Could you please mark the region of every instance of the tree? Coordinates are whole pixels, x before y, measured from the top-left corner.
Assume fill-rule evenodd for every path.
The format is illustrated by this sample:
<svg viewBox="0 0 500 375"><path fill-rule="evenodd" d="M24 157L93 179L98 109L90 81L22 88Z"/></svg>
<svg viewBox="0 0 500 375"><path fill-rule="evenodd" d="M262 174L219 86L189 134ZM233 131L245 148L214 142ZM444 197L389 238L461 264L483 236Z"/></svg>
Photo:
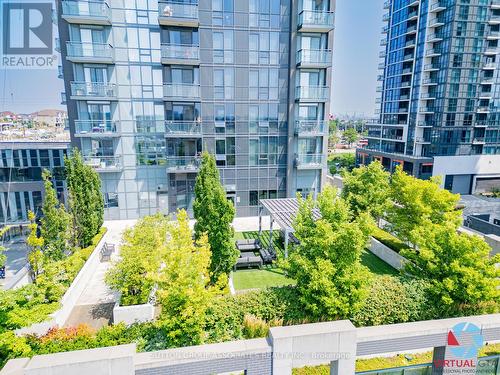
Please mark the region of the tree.
<svg viewBox="0 0 500 375"><path fill-rule="evenodd" d="M443 315L453 315L462 309L468 309L474 313L491 312L498 312L500 297L500 270L494 265L500 261L500 255L489 258L491 248L481 237L457 232L455 224L451 221L440 223L434 223L427 219L424 224L415 228L412 237L416 239L418 250L403 250L401 254L411 261L405 266L407 272L431 283L430 293L435 297L435 302Z"/></svg>
<svg viewBox="0 0 500 375"><path fill-rule="evenodd" d="M238 257L238 253L234 243L234 231L231 225L235 215L235 209L232 202L226 198L226 193L220 181L220 176L213 156L205 152L202 156L202 162L200 170L198 174L195 186L195 200L193 205L195 221L195 239L200 240L205 233L208 237L208 240L212 254L210 268L210 276L213 284L223 275L228 275L235 263Z"/></svg>
<svg viewBox="0 0 500 375"><path fill-rule="evenodd" d="M374 219L378 221L382 216L386 210L389 204L390 174L385 170L380 162L376 161L367 166L361 166L348 173L344 174L342 195L348 204L355 217L365 212L371 214Z"/></svg>
<svg viewBox="0 0 500 375"><path fill-rule="evenodd" d="M120 259L108 272L106 276L106 282L111 288L121 292L121 305L133 305L146 303L154 285L153 276L160 269L162 257L166 250L168 223L168 219L159 213L153 216L148 216L140 219L134 227L126 230L123 235L122 245L120 251Z"/></svg>
<svg viewBox="0 0 500 375"><path fill-rule="evenodd" d="M357 132L355 128L347 128L343 133L343 139L348 143L349 147L350 148L351 148L352 144L358 141L359 137L359 133Z"/></svg>
<svg viewBox="0 0 500 375"><path fill-rule="evenodd" d="M157 292L158 300L163 309L160 318L160 325L169 339L170 346L179 346L194 345L202 343L205 335L204 328L206 312L210 302L217 293L218 288L210 285L210 263L211 253L207 235L203 234L198 240L193 241L188 218L186 211L180 210L177 214L177 222L170 225L169 232L170 236L166 250L161 257L163 266L155 278L158 288Z"/></svg>
<svg viewBox="0 0 500 375"><path fill-rule="evenodd" d="M316 203L310 196L304 200L299 195L299 210L294 224L295 234L300 243L291 252L289 259L285 261L283 266L291 278L296 280L301 303L313 317L332 319L348 317L360 309L366 296L369 277L368 269L360 264L360 255L367 243L369 230L369 217L365 214L361 215L354 221L350 221L351 214L345 201L337 196L335 188L327 188L319 195ZM322 217L315 221L313 213L317 208L320 212Z"/></svg>
<svg viewBox="0 0 500 375"><path fill-rule="evenodd" d="M61 204L57 198L57 194L52 184L50 172L43 170L42 177L44 182L45 192L44 202L42 208L43 216L41 220L41 235L44 239L44 255L53 260L61 260L66 249L69 232L69 227L70 219L63 204Z"/></svg>
<svg viewBox="0 0 500 375"><path fill-rule="evenodd" d="M65 159L66 176L70 198L72 214L73 216L77 242L82 247L86 247L91 243L92 239L98 232L103 223L104 207L103 197L101 191L101 184L99 176L90 166L84 164L83 160L79 151L75 147L70 157Z"/></svg>
<svg viewBox="0 0 500 375"><path fill-rule="evenodd" d="M340 154L335 154L330 156L328 162L330 169L330 173L333 175L341 173L344 171L351 171L355 166L356 162L356 158L354 153L344 153Z"/></svg>
<svg viewBox="0 0 500 375"><path fill-rule="evenodd" d="M340 138L338 134L338 119L333 119L333 118L329 120L329 145L332 149L340 140Z"/></svg>
<svg viewBox="0 0 500 375"><path fill-rule="evenodd" d="M450 222L457 230L461 223L461 212L456 209L460 196L452 193L440 187L440 181L437 177L430 180L421 180L407 174L398 166L392 177L390 188L390 196L392 203L387 212L387 216L393 233L402 240L415 244L417 239L413 234L415 229L424 227L428 222L436 224Z"/></svg>
<svg viewBox="0 0 500 375"><path fill-rule="evenodd" d="M30 271L31 277L34 283L36 283L38 277L42 271L43 260L44 256L42 250L44 243L44 238L38 235L38 225L36 222L36 216L32 211L28 211L28 220L31 222L28 226L30 231L26 241L29 251L27 257L28 262L30 267Z"/></svg>

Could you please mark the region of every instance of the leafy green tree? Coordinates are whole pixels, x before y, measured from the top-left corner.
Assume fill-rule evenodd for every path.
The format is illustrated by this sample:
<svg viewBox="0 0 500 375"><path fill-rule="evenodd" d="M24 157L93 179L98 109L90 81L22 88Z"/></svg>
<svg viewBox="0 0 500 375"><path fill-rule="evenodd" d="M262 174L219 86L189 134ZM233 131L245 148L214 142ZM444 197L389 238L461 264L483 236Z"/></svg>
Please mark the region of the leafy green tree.
<svg viewBox="0 0 500 375"><path fill-rule="evenodd" d="M357 132L355 128L349 128L344 131L342 136L344 140L348 143L349 148L351 148L352 144L358 141L358 140L360 136L358 132Z"/></svg>
<svg viewBox="0 0 500 375"><path fill-rule="evenodd" d="M474 313L491 312L498 312L500 308L500 269L496 268L495 264L500 262L500 255L489 258L491 248L481 237L457 232L455 224L451 221L446 221L442 223L432 223L428 218L425 223L415 228L412 237L416 239L418 250L402 250L401 254L411 261L406 264L407 272L431 283L430 293L435 297L435 304L444 315L453 315L462 309L471 309Z"/></svg>
<svg viewBox="0 0 500 375"><path fill-rule="evenodd" d="M146 303L154 285L152 274L156 273L160 269L162 257L166 250L168 222L169 219L160 214L149 216L140 219L134 227L126 230L123 235L123 239L120 251L120 259L108 272L106 276L106 282L111 288L121 292L121 305L133 305Z"/></svg>
<svg viewBox="0 0 500 375"><path fill-rule="evenodd" d="M456 209L460 196L452 193L440 187L440 180L437 178L429 180L421 180L406 174L399 166L392 176L390 192L390 196L392 203L387 212L387 216L393 233L402 240L415 244L418 237L414 237L412 233L415 229L424 227L429 222L436 224L450 222L457 230L461 223L461 212Z"/></svg>
<svg viewBox="0 0 500 375"><path fill-rule="evenodd" d="M348 204L355 217L365 212L370 213L375 220L379 220L382 216L389 205L390 179L390 174L385 170L380 162L376 161L367 166L361 166L348 173L344 174L342 195Z"/></svg>
<svg viewBox="0 0 500 375"><path fill-rule="evenodd" d="M316 203L310 196L304 200L299 196L300 206L294 225L295 235L301 243L292 250L288 260L284 261L284 266L290 277L296 280L301 303L314 318L326 318L331 319L347 317L360 309L366 296L369 279L369 272L360 262L361 252L367 244L370 220L367 214L360 215L355 221L350 221L351 214L347 204L336 194L336 190L332 188L327 188L319 195ZM315 221L313 213L317 208L321 214L321 219Z"/></svg>
<svg viewBox="0 0 500 375"><path fill-rule="evenodd" d="M158 287L157 294L162 310L160 318L160 325L169 340L169 344L177 346L194 345L202 343L205 337L204 326L206 319L206 312L210 302L217 292L218 288L210 285L210 278L209 271L211 255L207 235L203 234L198 240L193 241L188 218L186 211L180 210L177 214L177 223L171 223L169 230L169 239L166 250L162 255L162 264L164 265L154 279Z"/></svg>
<svg viewBox="0 0 500 375"><path fill-rule="evenodd" d="M329 164L330 172L333 175L341 173L344 171L351 171L355 166L356 162L356 158L354 153L344 153L340 154L334 154L329 157L328 166Z"/></svg>
<svg viewBox="0 0 500 375"><path fill-rule="evenodd" d="M334 147L340 141L339 132L338 119L330 119L328 125L329 123L329 145L330 147Z"/></svg>
<svg viewBox="0 0 500 375"><path fill-rule="evenodd" d="M38 225L36 222L36 216L32 211L28 211L28 220L31 222L28 226L30 231L26 241L29 251L27 257L28 262L30 267L30 271L31 277L34 283L36 283L38 276L42 273L43 262L44 256L42 251L44 244L44 238L38 235Z"/></svg>
<svg viewBox="0 0 500 375"><path fill-rule="evenodd" d="M235 263L238 257L238 253L234 243L234 231L231 225L235 215L235 209L233 203L227 199L225 191L220 181L220 176L213 156L205 152L202 156L202 164L196 180L195 189L195 200L193 205L195 221L195 239L200 240L204 234L207 234L212 256L210 267L210 275L212 283L216 282L220 276L228 275Z"/></svg>
<svg viewBox="0 0 500 375"><path fill-rule="evenodd" d="M92 239L98 232L103 223L104 207L103 197L101 191L101 182L98 174L92 167L85 165L79 151L75 148L72 152L70 157L65 160L66 177L67 181L70 198L70 207L72 212L77 242L82 247L86 247L91 243Z"/></svg>
<svg viewBox="0 0 500 375"><path fill-rule="evenodd" d="M41 220L41 235L44 239L44 255L53 260L58 260L62 258L67 247L67 242L69 234L69 228L70 218L63 204L60 203L57 197L57 193L52 184L50 172L43 170L42 177L44 182L45 192L44 202L42 208L43 216Z"/></svg>

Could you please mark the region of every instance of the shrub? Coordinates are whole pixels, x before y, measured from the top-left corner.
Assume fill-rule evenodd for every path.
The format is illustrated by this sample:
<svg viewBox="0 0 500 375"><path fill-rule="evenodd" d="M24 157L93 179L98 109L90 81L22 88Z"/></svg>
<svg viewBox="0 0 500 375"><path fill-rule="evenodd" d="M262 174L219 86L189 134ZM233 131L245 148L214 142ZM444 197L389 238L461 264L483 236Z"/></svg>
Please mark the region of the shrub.
<svg viewBox="0 0 500 375"><path fill-rule="evenodd" d="M269 326L267 322L255 316L250 314L245 314L243 322L243 333L245 338L248 339L266 337L269 331Z"/></svg>
<svg viewBox="0 0 500 375"><path fill-rule="evenodd" d="M374 227L371 234L373 238L374 238L391 249L398 253L404 249L409 249L409 247L402 241L396 237L384 230L378 227Z"/></svg>

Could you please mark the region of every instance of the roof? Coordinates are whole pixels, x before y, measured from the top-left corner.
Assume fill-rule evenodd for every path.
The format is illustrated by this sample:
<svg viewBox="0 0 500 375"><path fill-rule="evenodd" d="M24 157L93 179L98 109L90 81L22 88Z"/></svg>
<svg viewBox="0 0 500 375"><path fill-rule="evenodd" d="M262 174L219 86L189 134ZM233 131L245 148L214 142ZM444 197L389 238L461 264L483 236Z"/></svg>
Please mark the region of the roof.
<svg viewBox="0 0 500 375"><path fill-rule="evenodd" d="M283 229L285 229L289 232L294 232L293 224L298 212L299 208L299 203L297 198L284 198L280 199L268 199L260 200L260 202L264 208L268 211L273 220ZM313 213L314 219L317 220L321 218L321 214L318 208L314 208Z"/></svg>

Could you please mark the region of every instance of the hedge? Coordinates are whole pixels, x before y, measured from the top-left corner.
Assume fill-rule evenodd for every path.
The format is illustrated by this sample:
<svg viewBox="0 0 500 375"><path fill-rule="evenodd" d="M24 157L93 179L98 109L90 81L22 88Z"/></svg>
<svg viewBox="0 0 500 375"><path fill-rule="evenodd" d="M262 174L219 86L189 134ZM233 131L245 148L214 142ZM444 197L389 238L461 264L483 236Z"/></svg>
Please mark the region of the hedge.
<svg viewBox="0 0 500 375"><path fill-rule="evenodd" d="M393 250L398 253L404 249L409 249L409 247L402 241L393 235L382 229L375 226L372 231L371 236Z"/></svg>

